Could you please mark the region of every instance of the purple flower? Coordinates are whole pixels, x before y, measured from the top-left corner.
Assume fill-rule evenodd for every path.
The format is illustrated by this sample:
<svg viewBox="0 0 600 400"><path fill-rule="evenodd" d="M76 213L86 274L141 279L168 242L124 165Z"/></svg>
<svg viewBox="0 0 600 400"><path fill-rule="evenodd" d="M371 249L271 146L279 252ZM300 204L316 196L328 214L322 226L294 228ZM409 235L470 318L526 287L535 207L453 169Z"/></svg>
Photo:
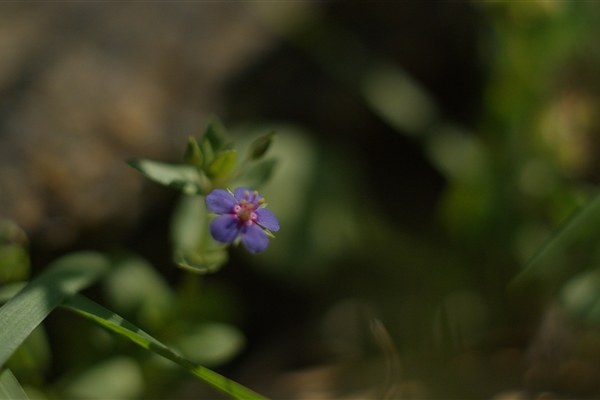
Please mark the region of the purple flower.
<svg viewBox="0 0 600 400"><path fill-rule="evenodd" d="M210 224L210 232L214 239L223 243L232 243L240 237L242 242L251 253L263 252L268 247L268 231L276 231L280 229L278 221L274 214L264 207L265 199L256 191L252 191L244 187L239 187L232 193L226 190L216 189L206 196L206 205L208 210L219 215Z"/></svg>

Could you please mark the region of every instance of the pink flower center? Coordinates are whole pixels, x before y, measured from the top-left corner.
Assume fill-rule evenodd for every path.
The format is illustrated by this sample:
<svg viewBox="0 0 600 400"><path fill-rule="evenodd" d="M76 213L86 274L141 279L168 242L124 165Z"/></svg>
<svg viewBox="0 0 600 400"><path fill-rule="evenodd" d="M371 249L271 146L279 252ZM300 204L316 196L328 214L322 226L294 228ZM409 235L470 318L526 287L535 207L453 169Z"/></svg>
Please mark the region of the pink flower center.
<svg viewBox="0 0 600 400"><path fill-rule="evenodd" d="M257 219L257 215L254 209L254 203L248 203L243 201L238 205L234 206L233 212L236 217L243 223L247 225L252 225Z"/></svg>

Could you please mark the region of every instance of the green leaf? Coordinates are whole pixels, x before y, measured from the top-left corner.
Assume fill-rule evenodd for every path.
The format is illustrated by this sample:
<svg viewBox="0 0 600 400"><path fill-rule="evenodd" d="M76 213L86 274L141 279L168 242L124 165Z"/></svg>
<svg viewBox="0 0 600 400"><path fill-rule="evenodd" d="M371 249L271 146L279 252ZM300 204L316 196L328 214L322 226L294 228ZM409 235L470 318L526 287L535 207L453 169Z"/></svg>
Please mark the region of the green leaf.
<svg viewBox="0 0 600 400"><path fill-rule="evenodd" d="M196 249L209 233L207 224L208 212L205 205L205 196L181 196L176 206L171 218L170 231L170 238L172 243L175 248L187 251Z"/></svg>
<svg viewBox="0 0 600 400"><path fill-rule="evenodd" d="M547 296L554 296L565 282L582 270L596 266L600 260L598 245L600 238L600 197L598 194L583 208L574 214L546 244L540 250L517 277L512 281L509 287L514 290L536 290Z"/></svg>
<svg viewBox="0 0 600 400"><path fill-rule="evenodd" d="M129 316L134 316L136 322L150 329L157 329L162 326L172 313L172 308L174 301L174 294L168 284L152 265L142 258L137 256L124 255L114 262L114 266L104 281L105 294L112 308Z"/></svg>
<svg viewBox="0 0 600 400"><path fill-rule="evenodd" d="M244 186L259 190L272 176L278 163L278 159L269 159L258 163L250 168L250 169L235 179L235 187Z"/></svg>
<svg viewBox="0 0 600 400"><path fill-rule="evenodd" d="M211 163L212 163L215 158L216 151L212 146L210 141L208 138L204 138L200 143L200 148L203 155L203 163L202 167L205 171Z"/></svg>
<svg viewBox="0 0 600 400"><path fill-rule="evenodd" d="M212 179L216 179L224 177L230 173L235 167L237 162L237 152L234 150L228 150L218 155L215 159L209 166L207 171L207 175Z"/></svg>
<svg viewBox="0 0 600 400"><path fill-rule="evenodd" d="M248 152L248 158L251 160L257 160L263 157L266 153L276 136L274 131L258 138L251 143Z"/></svg>
<svg viewBox="0 0 600 400"><path fill-rule="evenodd" d="M221 267L227 263L228 259L228 253L224 249L206 250L201 253L196 251L184 251L177 248L174 252L174 260L177 265L186 270L199 274L207 274L217 272Z"/></svg>
<svg viewBox="0 0 600 400"><path fill-rule="evenodd" d="M28 399L28 397L13 374L8 368L3 368L5 369L0 370L0 399L15 400L21 400Z"/></svg>
<svg viewBox="0 0 600 400"><path fill-rule="evenodd" d="M203 194L203 189L201 175L197 169L190 165L181 164L175 165L144 159L127 160L127 164L136 169L150 179L160 184L178 189L187 194Z"/></svg>
<svg viewBox="0 0 600 400"><path fill-rule="evenodd" d="M50 264L44 272L34 279L0 309L0 366L3 366L14 351L27 337L47 316L52 310L67 298L93 283L102 274L108 270L109 262L107 258L99 253L91 252L81 252L62 257Z"/></svg>
<svg viewBox="0 0 600 400"><path fill-rule="evenodd" d="M227 262L228 258L227 252L223 249L223 245L217 242L210 236L208 226L208 213L205 204L205 196L182 196L173 214L170 232L174 250L173 254L174 262L182 268L192 272L201 274L214 273Z"/></svg>
<svg viewBox="0 0 600 400"><path fill-rule="evenodd" d="M236 399L264 399L264 397L249 389L211 370L196 364L182 357L148 334L109 310L103 307L81 295L76 295L67 301L63 306L81 315L94 321L108 329L125 337L142 347L166 358L178 364L208 384Z"/></svg>
<svg viewBox="0 0 600 400"><path fill-rule="evenodd" d="M138 363L130 357L121 356L108 359L96 364L80 373L64 388L68 398L93 399L129 399L140 398L144 388L144 381L141 369Z"/></svg>
<svg viewBox="0 0 600 400"><path fill-rule="evenodd" d="M231 325L219 322L213 322L209 323L204 323L193 326L186 332L179 336L176 343L177 347L187 358L204 365L211 366L218 366L228 361L242 350L245 344L245 337L238 329Z"/></svg>
<svg viewBox="0 0 600 400"><path fill-rule="evenodd" d="M205 138L210 145L211 149L212 149L214 154L218 153L224 146L226 142L227 133L225 128L219 117L213 116L208 124L203 137L203 142Z"/></svg>
<svg viewBox="0 0 600 400"><path fill-rule="evenodd" d="M185 163L193 166L197 168L201 168L203 164L203 160L204 158L201 150L194 137L189 137L188 144L184 158Z"/></svg>

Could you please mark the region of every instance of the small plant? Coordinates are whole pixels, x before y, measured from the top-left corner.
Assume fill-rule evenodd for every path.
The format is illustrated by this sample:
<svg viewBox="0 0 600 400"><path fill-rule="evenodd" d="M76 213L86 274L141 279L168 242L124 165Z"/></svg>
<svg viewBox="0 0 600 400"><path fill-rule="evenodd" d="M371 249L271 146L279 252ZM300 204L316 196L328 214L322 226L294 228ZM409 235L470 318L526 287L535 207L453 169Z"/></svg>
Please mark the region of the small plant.
<svg viewBox="0 0 600 400"><path fill-rule="evenodd" d="M72 311L150 351L179 365L198 378L231 397L239 399L264 398L259 394L200 365L197 358L223 362L238 353L243 337L232 325L221 322L202 321L188 305L198 303L197 290L190 286L175 293L146 262L137 256L125 255L111 256L96 252L80 252L67 255L55 261L29 282L29 263L26 236L14 223L0 220L0 303L5 303L0 309L0 398L27 399L27 394L11 370L19 367L19 350L28 347L27 341L51 312L58 307ZM173 215L171 233L174 263L185 269L197 273L214 272L227 262L229 246L241 243L252 253L262 252L267 248L271 231L279 231L278 218L266 208L265 200L256 190L270 178L276 164L275 159L263 159L275 136L270 133L254 141L241 162L221 123L214 118L198 143L193 137L189 139L183 163L172 165L144 159L128 161L130 165L154 181L181 190L184 194ZM81 290L100 281L112 291L112 300L122 310L178 345L179 353L116 313L80 294ZM85 386L98 386L97 374L93 379L81 379L71 392L67 389L61 393L74 397L87 397L89 392ZM113 377L115 368L125 367L140 370L137 362L125 357L116 357L106 364ZM218 338L217 343L226 344L215 354L215 347L209 344L211 335ZM198 347L209 348L208 354L198 354ZM129 393L125 398L140 395ZM42 342L47 339L41 331ZM232 192L224 189L235 188Z"/></svg>
<svg viewBox="0 0 600 400"><path fill-rule="evenodd" d="M238 163L238 153L220 121L214 117L199 142L193 136L189 139L183 162L179 164L168 164L145 159L129 160L128 164L155 182L180 190L185 194L174 213L171 234L174 251L173 256L176 264L185 269L198 273L214 272L227 262L229 244L237 245L241 241L250 252L255 253L266 250L271 232L279 229L277 218L265 206L264 199L256 192L270 179L278 160L264 158L275 137L273 132L260 137L251 143L242 161ZM209 212L220 215L212 221L208 217ZM226 191L235 188L233 193Z"/></svg>
<svg viewBox="0 0 600 400"><path fill-rule="evenodd" d="M275 215L266 208L265 200L256 190L251 193L249 189L241 187L232 192L215 188L206 198L206 205L209 211L220 215L210 223L210 231L213 238L221 243L237 243L241 240L246 248L254 254L266 250L269 236L273 236L271 232L280 230L279 223Z"/></svg>

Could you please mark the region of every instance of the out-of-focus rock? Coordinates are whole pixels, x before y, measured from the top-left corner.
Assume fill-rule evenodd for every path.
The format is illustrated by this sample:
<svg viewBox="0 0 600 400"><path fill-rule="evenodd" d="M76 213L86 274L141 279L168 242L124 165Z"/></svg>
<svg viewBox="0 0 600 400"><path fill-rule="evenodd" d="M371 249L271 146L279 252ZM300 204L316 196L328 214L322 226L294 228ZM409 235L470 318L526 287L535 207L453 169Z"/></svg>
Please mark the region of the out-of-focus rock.
<svg viewBox="0 0 600 400"><path fill-rule="evenodd" d="M228 3L82 3L2 4L0 15L0 216L12 218L36 239L38 244L51 248L61 248L73 243L82 231L113 226L117 232L131 225L142 212L158 199L146 192L153 187L122 162L127 158L144 157L176 162L183 151L186 136L199 134L203 130L209 114L223 112L222 87L237 73L266 51L277 40L241 6Z"/></svg>

